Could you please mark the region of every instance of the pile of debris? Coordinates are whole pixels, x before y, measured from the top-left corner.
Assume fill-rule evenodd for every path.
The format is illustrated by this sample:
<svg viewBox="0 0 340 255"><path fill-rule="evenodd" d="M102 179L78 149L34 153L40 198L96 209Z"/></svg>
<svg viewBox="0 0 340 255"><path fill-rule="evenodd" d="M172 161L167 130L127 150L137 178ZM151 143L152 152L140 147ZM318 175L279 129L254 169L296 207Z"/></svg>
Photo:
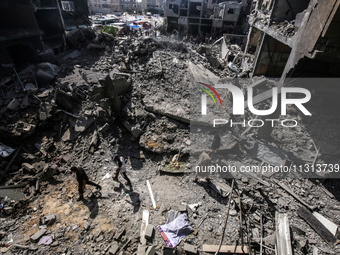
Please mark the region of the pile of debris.
<svg viewBox="0 0 340 255"><path fill-rule="evenodd" d="M289 21L285 20L287 21L282 22L278 24L274 24L274 22L271 26L271 28L275 30L281 35L285 36L286 37L290 37L294 36L296 29L295 24L294 26L294 21L289 22Z"/></svg>
<svg viewBox="0 0 340 255"><path fill-rule="evenodd" d="M254 79L255 84L236 79L245 76L251 71L253 56L242 52L238 45L229 45L221 38L222 46L196 46L167 38L135 37L119 38L103 33L93 36L92 32L80 30L68 35L68 40L74 48L58 55L56 63L41 63L19 71L8 66L8 76L1 80L1 100L2 114L0 134L2 143L0 147L1 163L0 180L5 182L0 191L18 187L25 197L16 201L8 197L1 202L0 211L5 218L0 218L1 253L17 252L32 254L76 254L80 253L103 254L198 254L221 252L229 253L252 254L259 251L265 254L287 254L306 254L317 251L321 254L338 252L335 225L340 223L337 211L340 207L336 192L337 182L329 180L315 181L295 179L280 181L249 173L231 181L231 175L192 182L194 174L191 170L196 161L188 161L189 147L194 144L200 148L192 153L196 156L208 149L212 138L203 126L196 130L194 125L190 125L190 111L199 106L190 106L191 91L199 83L212 84L223 77L243 88L264 84L266 89L257 88L259 93L265 92L269 85L265 79ZM225 128L220 130L222 145L215 159L219 164L237 166L246 165L267 166L290 161L313 164L334 162L338 147L315 147L309 131L315 129L313 122L304 121L292 106L286 116L300 118L302 125L287 132L279 125L267 136L256 137L260 132L258 128L249 129L239 126L235 129ZM82 166L93 180L101 182L102 193L86 188L85 201L75 202L77 191L76 181L68 169L73 165ZM112 156L116 152L124 156L133 186L132 190L111 178L114 171ZM168 166L184 166L184 170L165 175L161 170ZM225 96L226 108L220 109L230 116L231 99ZM336 129L336 125L329 125L325 130L329 135ZM268 102L264 100L259 103L260 108L268 106ZM189 138L189 129L196 132Z"/></svg>

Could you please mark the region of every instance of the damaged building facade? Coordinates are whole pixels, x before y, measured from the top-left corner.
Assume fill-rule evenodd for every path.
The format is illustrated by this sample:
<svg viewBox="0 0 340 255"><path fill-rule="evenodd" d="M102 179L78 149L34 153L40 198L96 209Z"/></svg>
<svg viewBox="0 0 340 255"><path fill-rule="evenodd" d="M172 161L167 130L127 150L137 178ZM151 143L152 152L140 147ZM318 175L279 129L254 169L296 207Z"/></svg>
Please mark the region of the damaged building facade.
<svg viewBox="0 0 340 255"><path fill-rule="evenodd" d="M327 1L323 0L319 1L311 0L298 1L280 0L272 1L258 0L249 19L250 29L246 51L255 53L255 59L253 72L253 76L264 75L268 77L279 77L283 79L290 77L334 77L339 76L340 60L340 43L339 28L340 16L339 7L340 1L334 0Z"/></svg>
<svg viewBox="0 0 340 255"><path fill-rule="evenodd" d="M153 14L164 14L164 1L162 0L147 0L146 3L146 10L147 12L151 12Z"/></svg>
<svg viewBox="0 0 340 255"><path fill-rule="evenodd" d="M243 1L223 1L201 0L166 0L164 7L164 13L167 18L168 32L171 32L176 29L179 33L196 35L200 35L208 33L216 36L225 33L236 33L240 34L244 33L247 26L245 25L246 15L246 11L250 9L251 1L241 0Z"/></svg>
<svg viewBox="0 0 340 255"><path fill-rule="evenodd" d="M53 0L45 1L32 0L14 1L5 0L0 2L0 21L1 25L0 48L0 54L1 64L8 64L13 63L19 68L24 67L30 63L36 63L39 61L48 61L53 62L54 54L63 48L66 44L65 30L70 30L80 25L88 24L88 10L87 1L82 0L66 1Z"/></svg>
<svg viewBox="0 0 340 255"><path fill-rule="evenodd" d="M144 10L145 9L144 5L146 5L146 0L141 1L131 0L89 0L89 5L91 12L92 16L98 13L105 14L111 14L109 13L120 14L126 12L133 13L134 11L139 12L143 9Z"/></svg>

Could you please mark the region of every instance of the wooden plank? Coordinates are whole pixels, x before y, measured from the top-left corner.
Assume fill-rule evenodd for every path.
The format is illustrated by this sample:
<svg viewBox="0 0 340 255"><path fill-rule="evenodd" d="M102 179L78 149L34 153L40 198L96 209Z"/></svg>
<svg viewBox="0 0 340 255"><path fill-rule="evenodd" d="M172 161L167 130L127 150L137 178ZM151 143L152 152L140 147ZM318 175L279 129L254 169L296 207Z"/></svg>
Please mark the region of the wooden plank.
<svg viewBox="0 0 340 255"><path fill-rule="evenodd" d="M268 182L259 177L254 173L253 173L247 172L249 173L243 173L244 175L254 179L260 183L268 187L271 187L271 184Z"/></svg>
<svg viewBox="0 0 340 255"><path fill-rule="evenodd" d="M248 247L243 247L243 249L242 250L242 246L224 245L222 245L220 249L220 253L240 254L249 254L248 251ZM202 251L205 252L213 253L217 251L219 245L213 245L203 244Z"/></svg>
<svg viewBox="0 0 340 255"><path fill-rule="evenodd" d="M335 237L337 232L338 227L337 225L317 212L313 212L313 215L328 229Z"/></svg>
<svg viewBox="0 0 340 255"><path fill-rule="evenodd" d="M141 226L140 235L140 241L138 245L137 255L143 255L145 254L146 246L145 232L149 221L149 211L147 210L143 210L142 222Z"/></svg>
<svg viewBox="0 0 340 255"><path fill-rule="evenodd" d="M215 253L215 255L217 255L219 253L223 242L225 230L227 225L229 213L232 197L232 195L234 187L235 179L233 179L232 182L231 190L229 195L229 199L227 209L225 221L223 228L222 234L221 237L220 243Z"/></svg>
<svg viewBox="0 0 340 255"><path fill-rule="evenodd" d="M290 234L289 223L288 218L286 214L280 214L276 212L275 218L276 222L276 244L277 254L292 255L293 255L291 243Z"/></svg>
<svg viewBox="0 0 340 255"><path fill-rule="evenodd" d="M299 202L303 205L310 210L312 210L314 209L301 198L296 194L288 187L285 184L277 182L275 183L279 186L292 196Z"/></svg>
<svg viewBox="0 0 340 255"><path fill-rule="evenodd" d="M315 216L309 211L305 208L304 207L300 207L297 211L298 215L306 221L331 247L334 247L339 241Z"/></svg>
<svg viewBox="0 0 340 255"><path fill-rule="evenodd" d="M320 189L327 195L331 198L333 199L336 197L334 195L323 186L319 186L319 190Z"/></svg>

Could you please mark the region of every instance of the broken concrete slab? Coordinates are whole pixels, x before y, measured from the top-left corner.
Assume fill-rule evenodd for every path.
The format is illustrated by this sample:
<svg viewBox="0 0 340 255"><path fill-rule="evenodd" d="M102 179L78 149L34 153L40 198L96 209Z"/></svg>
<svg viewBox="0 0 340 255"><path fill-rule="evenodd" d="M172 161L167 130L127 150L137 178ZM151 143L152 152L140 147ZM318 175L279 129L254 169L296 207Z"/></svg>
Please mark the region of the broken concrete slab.
<svg viewBox="0 0 340 255"><path fill-rule="evenodd" d="M124 95L127 93L131 86L131 80L130 80L123 76L118 74L114 71L110 73L110 77L112 81L115 88L116 93L120 96L120 95Z"/></svg>
<svg viewBox="0 0 340 255"><path fill-rule="evenodd" d="M40 239L47 231L47 230L43 228L44 229L41 229L31 236L30 239L31 241L37 243Z"/></svg>
<svg viewBox="0 0 340 255"><path fill-rule="evenodd" d="M51 225L55 222L57 218L55 214L50 214L52 215L48 215L43 218L43 225Z"/></svg>
<svg viewBox="0 0 340 255"><path fill-rule="evenodd" d="M312 213L305 208L304 207L300 207L297 211L298 215L306 221L331 247L334 247L339 241Z"/></svg>
<svg viewBox="0 0 340 255"><path fill-rule="evenodd" d="M180 204L179 207L178 211L182 213L188 212L187 211L187 205L185 204Z"/></svg>
<svg viewBox="0 0 340 255"><path fill-rule="evenodd" d="M190 108L185 106L189 106L189 101L184 99L179 99L175 101L165 100L164 101L160 100L160 95L155 94L157 95L151 95L147 97L144 98L143 101L146 110L151 112L169 117L186 123L190 123Z"/></svg>
<svg viewBox="0 0 340 255"><path fill-rule="evenodd" d="M291 244L290 232L289 225L288 216L285 214L281 214L276 212L276 218L275 216L276 226L276 246L278 250L279 254L293 255Z"/></svg>
<svg viewBox="0 0 340 255"><path fill-rule="evenodd" d="M103 90L101 94L102 96L102 98L109 98L111 102L111 105L113 112L118 113L120 112L121 108L121 101L117 92L117 89L119 89L115 87L114 83L110 77L109 75L106 76L101 78L99 81L102 86Z"/></svg>
<svg viewBox="0 0 340 255"><path fill-rule="evenodd" d="M114 240L120 240L124 234L125 233L125 229L122 229L116 233L114 237Z"/></svg>
<svg viewBox="0 0 340 255"><path fill-rule="evenodd" d="M186 243L184 243L184 247L183 248L187 253L192 254L197 254L198 250L197 246Z"/></svg>
<svg viewBox="0 0 340 255"><path fill-rule="evenodd" d="M152 224L148 224L146 229L145 232L145 238L147 239L151 239L153 235L154 231L154 226Z"/></svg>
<svg viewBox="0 0 340 255"><path fill-rule="evenodd" d="M220 253L224 253L239 254L248 254L248 248L246 247L238 246L226 245L222 245L220 249ZM220 245L211 245L203 244L202 249L203 252L215 253L218 250L219 246Z"/></svg>
<svg viewBox="0 0 340 255"><path fill-rule="evenodd" d="M118 245L115 244L111 245L111 246L109 250L109 254L112 255L116 255L116 253L117 253L119 249Z"/></svg>
<svg viewBox="0 0 340 255"><path fill-rule="evenodd" d="M324 216L317 212L313 212L313 215L328 229L335 237L338 229L338 226L331 221L324 217Z"/></svg>
<svg viewBox="0 0 340 255"><path fill-rule="evenodd" d="M145 253L145 255L154 255L156 252L155 247L153 246L149 246Z"/></svg>

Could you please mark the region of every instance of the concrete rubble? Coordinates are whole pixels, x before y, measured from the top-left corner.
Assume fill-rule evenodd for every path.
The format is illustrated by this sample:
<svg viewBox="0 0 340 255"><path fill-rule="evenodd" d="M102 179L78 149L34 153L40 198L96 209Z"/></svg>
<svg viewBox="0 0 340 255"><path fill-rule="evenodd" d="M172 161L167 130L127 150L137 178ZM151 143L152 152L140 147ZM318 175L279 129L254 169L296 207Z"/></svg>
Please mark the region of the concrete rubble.
<svg viewBox="0 0 340 255"><path fill-rule="evenodd" d="M247 77L252 70L253 54L243 52L239 46L230 44L223 39L220 45L194 45L164 37L128 37L114 38L104 33L94 34L86 28L67 35L73 48L59 54L55 65L46 62L30 66L14 75L11 70L1 81L0 111L3 117L0 121L1 152L0 165L1 190L20 188L23 196L16 199L6 195L0 221L0 253L10 254L141 254L175 254L210 254L216 250L223 234L224 241L221 251L230 252L233 246L238 254L254 254L264 250L263 254L275 254L276 238L282 232L277 230L276 214L284 215L284 229L292 233L279 246L289 245L294 254L310 254L317 248L320 254L339 254L338 233L333 227L340 224L340 205L336 179L288 179L278 181L246 175L236 180L234 191L229 177L207 181L202 179L192 183L195 173L190 170L189 152L191 144L198 143L197 155L210 146L200 139L201 129L196 136L190 136L190 90L198 75L194 68L201 68L207 75L206 79L235 82L239 77ZM268 164L268 160L250 153L249 136L266 147L273 153L279 151L287 157L281 160L286 162L319 163L338 162L339 150L338 114L326 111L318 119L304 119L292 106L287 115L299 118L302 124L288 132L278 125L266 136L260 137L258 129L247 130L241 126L221 131L222 145L217 155L219 161L234 165L247 164L251 165ZM165 224L170 209L186 213L194 231L173 249L168 248L155 226ZM76 179L69 170L72 165L84 166L91 180L103 186L101 193L87 186L83 203L75 201L78 194ZM131 179L133 190L107 176L114 173L115 167L111 158L116 151L122 154L127 161L128 175ZM181 174L159 174L171 164L175 155ZM140 231L143 210L149 210L149 219L142 238ZM284 36L291 36L290 22L276 25L284 27ZM145 180L152 186L153 196L157 207L153 207ZM321 222L308 210L320 213L318 217L332 227L332 232ZM230 207L227 228L222 230L228 203ZM315 132L320 139L321 151L313 145ZM319 126L322 120L331 122L325 127ZM248 85L240 81L239 87L244 88ZM310 108L321 110L317 103ZM255 83L264 77L253 77ZM43 245L37 245L44 236ZM140 239L145 239L145 245L141 245ZM269 102L263 101L260 106L265 106ZM266 16L257 18L265 22ZM272 87L267 81L265 87Z"/></svg>

